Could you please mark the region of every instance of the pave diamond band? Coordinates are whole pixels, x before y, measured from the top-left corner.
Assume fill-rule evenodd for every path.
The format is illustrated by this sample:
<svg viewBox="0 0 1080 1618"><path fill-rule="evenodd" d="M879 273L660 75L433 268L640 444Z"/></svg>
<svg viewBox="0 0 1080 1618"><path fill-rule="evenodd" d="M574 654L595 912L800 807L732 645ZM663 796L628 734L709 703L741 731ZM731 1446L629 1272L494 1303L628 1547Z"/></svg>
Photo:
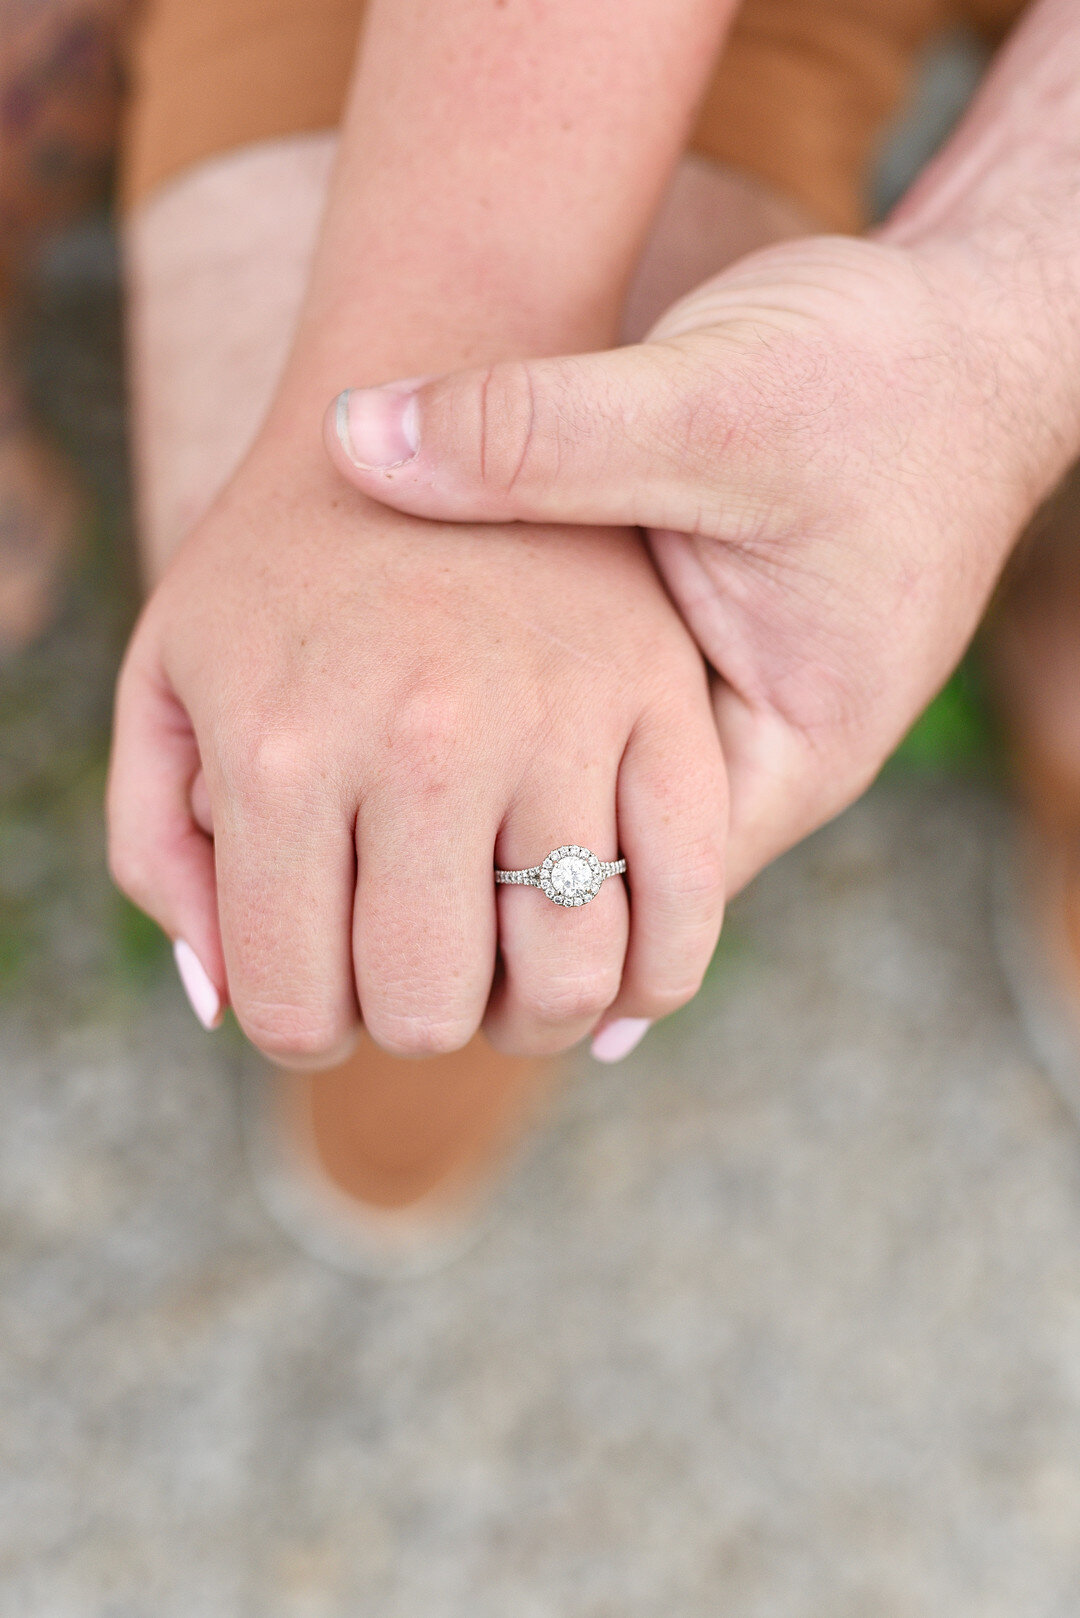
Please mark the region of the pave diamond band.
<svg viewBox="0 0 1080 1618"><path fill-rule="evenodd" d="M604 880L609 877L624 874L627 868L625 858L604 863L589 849L576 845L564 845L551 851L541 865L527 869L507 870L495 869L496 884L538 886L553 902L567 906L579 906L589 902L598 892Z"/></svg>

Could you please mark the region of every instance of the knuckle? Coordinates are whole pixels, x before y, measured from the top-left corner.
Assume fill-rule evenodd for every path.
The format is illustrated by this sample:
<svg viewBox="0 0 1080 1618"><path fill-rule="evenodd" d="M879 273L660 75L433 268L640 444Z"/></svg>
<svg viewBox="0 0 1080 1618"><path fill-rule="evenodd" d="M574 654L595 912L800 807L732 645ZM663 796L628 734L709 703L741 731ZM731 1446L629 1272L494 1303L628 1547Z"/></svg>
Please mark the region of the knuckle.
<svg viewBox="0 0 1080 1618"><path fill-rule="evenodd" d="M726 396L719 395L708 379L694 372L689 386L685 386L672 396L668 429L671 436L670 448L680 465L712 470L716 466L718 451L729 453L737 446L739 429Z"/></svg>
<svg viewBox="0 0 1080 1618"><path fill-rule="evenodd" d="M725 354L722 375L721 386L714 366L696 354L674 351L664 396L665 409L656 420L661 442L655 446L685 479L692 474L705 491L714 488L719 468L723 468L723 484L730 498L731 472L751 466L761 476L761 452L775 428L776 407L784 398L779 385L779 369L768 354L756 354L753 366L739 367L733 354Z"/></svg>
<svg viewBox="0 0 1080 1618"><path fill-rule="evenodd" d="M237 1009L238 1019L247 1038L267 1057L284 1065L314 1066L331 1064L343 1055L353 1032L341 1019L316 1010L286 1003L258 1003Z"/></svg>
<svg viewBox="0 0 1080 1618"><path fill-rule="evenodd" d="M491 1047L501 1055L514 1059L529 1059L548 1058L562 1054L576 1043L581 1033L577 1029L558 1032L551 1029L540 1031L534 1026L522 1026L499 1019L494 1019L485 1025L485 1036Z"/></svg>
<svg viewBox="0 0 1080 1618"><path fill-rule="evenodd" d="M478 480L493 495L509 500L517 490L552 474L552 435L545 429L550 425L535 367L527 361L502 361L487 368L478 388Z"/></svg>
<svg viewBox="0 0 1080 1618"><path fill-rule="evenodd" d="M313 775L314 759L311 740L303 731L280 726L256 727L248 736L236 743L221 760L229 787L241 802L257 803L295 798L309 790Z"/></svg>
<svg viewBox="0 0 1080 1618"><path fill-rule="evenodd" d="M602 1013L615 999L620 989L621 971L605 967L589 971L551 976L523 984L517 992L523 1009L530 1020L541 1025L553 1026L591 1021Z"/></svg>
<svg viewBox="0 0 1080 1618"><path fill-rule="evenodd" d="M642 999L643 1003L642 1010L643 1014L655 1019L667 1016L681 1009L695 998L701 987L705 972L704 966L693 978L684 980L678 984L651 986Z"/></svg>
<svg viewBox="0 0 1080 1618"><path fill-rule="evenodd" d="M459 1050L469 1043L476 1030L475 1020L461 1016L434 1016L415 1013L381 1011L375 1014L365 1013L365 1026L372 1039L389 1054L409 1058L447 1055Z"/></svg>
<svg viewBox="0 0 1080 1618"><path fill-rule="evenodd" d="M460 777L462 737L468 730L459 700L446 690L425 689L412 692L401 701L388 727L386 747L388 760L404 775L410 788L431 795L441 794Z"/></svg>

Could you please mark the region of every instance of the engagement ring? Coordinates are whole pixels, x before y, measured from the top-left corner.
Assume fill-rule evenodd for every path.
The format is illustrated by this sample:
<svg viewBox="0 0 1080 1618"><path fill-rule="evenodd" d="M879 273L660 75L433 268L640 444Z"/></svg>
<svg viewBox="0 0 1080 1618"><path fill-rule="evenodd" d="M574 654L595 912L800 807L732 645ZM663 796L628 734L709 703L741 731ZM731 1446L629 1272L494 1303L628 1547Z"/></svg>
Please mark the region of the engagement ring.
<svg viewBox="0 0 1080 1618"><path fill-rule="evenodd" d="M624 874L627 868L626 860L622 858L608 862L601 861L589 849L576 845L565 845L551 851L540 866L517 870L495 869L496 884L515 884L539 887L555 903L567 906L579 906L589 902L598 892L604 880L608 877Z"/></svg>

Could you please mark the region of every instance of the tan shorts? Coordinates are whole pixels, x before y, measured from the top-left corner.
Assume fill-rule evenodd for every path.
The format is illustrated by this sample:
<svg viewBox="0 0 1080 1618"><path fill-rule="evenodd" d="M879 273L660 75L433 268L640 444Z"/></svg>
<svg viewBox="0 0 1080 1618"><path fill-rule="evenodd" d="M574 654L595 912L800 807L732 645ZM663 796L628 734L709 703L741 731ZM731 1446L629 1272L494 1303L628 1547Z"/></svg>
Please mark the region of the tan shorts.
<svg viewBox="0 0 1080 1618"><path fill-rule="evenodd" d="M919 52L936 34L962 20L996 43L1022 8L1023 0L746 0L710 86L691 144L697 152L763 179L832 229L851 231L863 226L865 177L877 140L906 93ZM364 9L364 0L144 0L132 45L130 101L122 167L122 197L128 207L192 164L251 142L332 128L338 124Z"/></svg>

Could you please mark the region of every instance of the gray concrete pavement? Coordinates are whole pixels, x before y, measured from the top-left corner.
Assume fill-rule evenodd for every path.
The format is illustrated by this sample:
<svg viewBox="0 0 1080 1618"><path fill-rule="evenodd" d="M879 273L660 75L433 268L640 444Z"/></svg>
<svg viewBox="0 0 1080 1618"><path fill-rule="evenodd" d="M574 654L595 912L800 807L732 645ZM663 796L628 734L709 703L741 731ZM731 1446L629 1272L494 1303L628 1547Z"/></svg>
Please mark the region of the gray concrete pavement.
<svg viewBox="0 0 1080 1618"><path fill-rule="evenodd" d="M245 1177L235 1113L235 1048L198 1030L169 975L73 1004L64 980L4 1006L0 1117L0 1616L9 1618L549 1618L819 1618L1072 1618L1080 1606L1080 1153L1078 1132L1026 1051L987 940L987 864L998 820L993 805L958 790L883 790L773 871L735 908L729 942L700 1001L614 1071L583 1062L481 1245L441 1276L395 1285L352 1283L298 1255L265 1219Z"/></svg>

